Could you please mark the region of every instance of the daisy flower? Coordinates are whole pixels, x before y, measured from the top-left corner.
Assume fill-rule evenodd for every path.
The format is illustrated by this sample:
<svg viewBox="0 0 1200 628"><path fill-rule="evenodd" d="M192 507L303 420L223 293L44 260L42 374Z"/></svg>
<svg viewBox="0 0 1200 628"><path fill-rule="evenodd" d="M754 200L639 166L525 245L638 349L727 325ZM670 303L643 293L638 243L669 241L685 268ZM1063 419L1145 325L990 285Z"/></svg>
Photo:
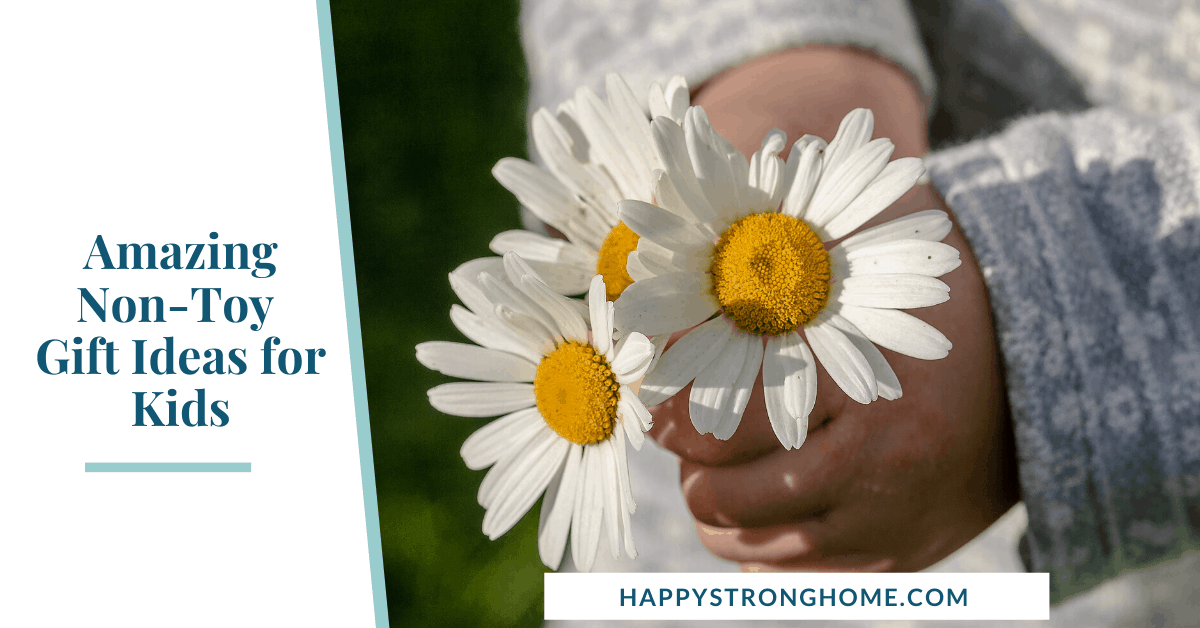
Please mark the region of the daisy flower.
<svg viewBox="0 0 1200 628"><path fill-rule="evenodd" d="M938 359L946 356L952 344L937 329L898 309L929 307L948 300L948 287L937 278L960 265L958 250L941 242L952 226L946 214L938 209L916 213L860 232L827 249L827 244L850 234L901 197L925 171L920 158L889 160L894 147L888 139L872 139L873 115L865 108L848 113L831 143L807 134L794 143L786 163L779 157L786 139L778 129L769 133L750 162L713 128L702 108L691 107L681 125L659 117L652 124L653 141L665 171L657 174L654 204L635 199L620 202L619 218L642 238L627 264L635 281L616 303L617 325L650 335L667 334L699 325L666 351L640 388L641 401L648 407L663 402L693 381L689 402L690 417L698 432L729 440L738 426L760 368L769 418L778 439L788 449L802 445L816 397L816 358L846 395L860 403L901 397L901 383L875 344L918 359Z"/></svg>
<svg viewBox="0 0 1200 628"><path fill-rule="evenodd" d="M425 366L451 376L480 381L443 384L427 391L432 406L448 414L470 417L503 416L470 435L460 451L469 469L491 468L480 485L478 501L484 507L483 532L493 540L508 531L544 493L539 530L539 556L548 567L558 569L569 533L575 566L587 572L593 564L603 524L614 557L623 546L630 557L637 556L629 523L635 506L630 487L625 445L627 439L639 450L651 425L649 412L627 385L643 377L655 350L641 333L626 334L619 343L613 343L612 302L606 302L603 278L595 276L590 285L589 326L573 301L551 291L519 256L510 252L503 257L471 261L450 275L452 287L467 308L452 305L451 318L461 332L480 346L450 342L427 342L416 346L418 360Z"/></svg>
<svg viewBox="0 0 1200 628"><path fill-rule="evenodd" d="M557 293L574 296L587 290L592 276L598 274L604 278L608 300L615 300L632 281L626 271L627 256L637 245L638 236L617 219L617 202L624 199L653 200L653 172L663 167L655 153L649 121L630 88L620 76L610 72L605 79L606 103L587 87L578 87L573 98L560 103L554 115L542 107L532 116L531 133L535 149L546 165L544 169L519 158L503 158L493 168L493 176L539 219L563 234L566 241L522 230L512 230L498 234L489 245L495 253L517 252ZM651 114L681 122L689 103L688 86L682 76L673 77L664 88L655 82L647 95Z"/></svg>

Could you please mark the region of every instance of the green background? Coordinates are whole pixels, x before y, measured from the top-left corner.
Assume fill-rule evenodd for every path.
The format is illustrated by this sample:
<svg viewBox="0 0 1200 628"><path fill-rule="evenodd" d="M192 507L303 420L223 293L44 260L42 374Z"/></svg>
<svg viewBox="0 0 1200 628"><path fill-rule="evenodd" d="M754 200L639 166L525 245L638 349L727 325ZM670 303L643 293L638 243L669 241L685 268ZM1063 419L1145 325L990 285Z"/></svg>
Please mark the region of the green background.
<svg viewBox="0 0 1200 628"><path fill-rule="evenodd" d="M497 232L520 227L517 202L491 177L490 169L502 156L525 156L527 78L518 32L519 2L454 0L435 3L333 0L331 7L367 380L389 614L393 626L528 626L541 625L543 572L536 545L537 506L512 530L493 543L480 532L484 511L475 500L484 472L467 470L458 452L466 437L489 420L446 416L430 408L425 390L450 379L423 367L415 360L415 344L431 340L466 341L452 325L447 314L455 299L446 277L458 264L490 253L486 245Z"/></svg>

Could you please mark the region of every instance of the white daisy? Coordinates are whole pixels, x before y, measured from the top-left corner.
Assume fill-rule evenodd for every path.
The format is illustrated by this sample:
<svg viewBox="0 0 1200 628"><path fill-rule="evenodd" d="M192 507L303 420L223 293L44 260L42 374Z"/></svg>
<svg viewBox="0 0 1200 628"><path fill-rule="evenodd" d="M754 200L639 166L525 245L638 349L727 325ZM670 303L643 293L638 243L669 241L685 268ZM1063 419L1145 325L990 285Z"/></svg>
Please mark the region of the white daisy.
<svg viewBox="0 0 1200 628"><path fill-rule="evenodd" d="M925 171L919 158L903 158L888 162L894 147L888 139L872 139L873 115L865 108L848 113L831 143L807 134L794 144L786 164L777 156L786 144L783 132L772 130L750 162L712 128L702 107L689 108L682 127L671 119L655 118L652 138L665 171L657 174L654 205L637 199L620 202L619 218L642 237L627 266L635 281L616 303L617 325L653 336L698 326L665 352L641 385L640 396L647 407L659 404L693 381L689 409L695 429L724 440L734 435L761 366L768 414L775 433L787 449L802 445L816 397L816 358L844 392L858 403L901 397L900 382L875 344L921 360L946 357L952 344L937 329L898 309L931 306L948 300L948 287L937 278L960 265L958 250L941 242L952 226L944 211L922 211L863 231L826 250L825 243L845 237L900 198Z"/></svg>
<svg viewBox="0 0 1200 628"><path fill-rule="evenodd" d="M570 532L573 561L583 571L591 570L603 525L614 557L622 545L630 557L637 556L629 524L635 505L630 488L625 442L640 450L652 417L628 385L644 376L654 352L652 344L640 333L627 334L615 345L612 340L612 302L606 302L603 278L594 276L590 289L590 329L570 299L552 292L515 253L503 257L472 261L449 275L453 289L468 309L452 305L451 318L460 331L481 346L450 342L428 342L417 345L417 359L424 365L447 375L482 381L449 383L428 390L431 405L444 413L470 417L503 416L470 435L460 451L470 469L491 468L480 485L478 501L486 510L482 531L493 540L508 531L544 492L539 533L539 553L544 564L557 570Z"/></svg>
<svg viewBox="0 0 1200 628"><path fill-rule="evenodd" d="M554 115L542 107L532 116L531 131L534 146L546 165L544 169L519 158L503 158L493 167L493 176L540 219L566 236L566 241L518 229L501 233L492 240L490 249L499 254L517 252L557 293L574 296L586 291L593 274L603 275L609 300L615 300L632 281L625 269L628 254L636 247L638 236L617 220L617 202L623 199L653 200L653 172L663 167L655 152L648 119L625 81L616 73L607 74L605 84L607 103L586 87L577 88L574 98L562 102ZM682 76L675 76L664 88L656 82L651 86L648 99L651 114L681 121L689 103L688 87Z"/></svg>

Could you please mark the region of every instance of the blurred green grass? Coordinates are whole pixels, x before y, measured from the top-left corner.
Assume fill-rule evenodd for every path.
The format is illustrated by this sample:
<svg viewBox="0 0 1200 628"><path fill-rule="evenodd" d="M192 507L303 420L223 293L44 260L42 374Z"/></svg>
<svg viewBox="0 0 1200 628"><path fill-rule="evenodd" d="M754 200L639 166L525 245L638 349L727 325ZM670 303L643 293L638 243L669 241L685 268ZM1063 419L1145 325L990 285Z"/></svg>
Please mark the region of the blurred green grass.
<svg viewBox="0 0 1200 628"><path fill-rule="evenodd" d="M499 540L491 543L480 531L484 511L475 501L483 473L467 470L457 451L466 437L487 421L442 415L429 406L425 390L449 380L416 362L414 345L427 340L465 341L448 320L449 306L456 301L445 276L460 263L488 254L488 240L500 231L519 227L518 204L492 177L489 170L501 156L525 156L525 110L527 82L518 29L518 1L451 0L437 3L355 0L334 0L331 5L381 527L389 612L393 626L533 626L542 623L542 566L536 552L536 509Z"/></svg>

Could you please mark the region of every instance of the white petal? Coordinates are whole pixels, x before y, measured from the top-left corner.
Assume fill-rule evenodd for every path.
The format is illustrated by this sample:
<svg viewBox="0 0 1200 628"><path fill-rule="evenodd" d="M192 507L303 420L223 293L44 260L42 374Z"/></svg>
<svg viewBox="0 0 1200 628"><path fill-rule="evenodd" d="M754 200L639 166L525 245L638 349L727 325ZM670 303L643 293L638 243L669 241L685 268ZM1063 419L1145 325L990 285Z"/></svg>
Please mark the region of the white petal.
<svg viewBox="0 0 1200 628"><path fill-rule="evenodd" d="M614 439L610 438L594 445L600 450L602 466L603 479L601 483L602 487L604 518L604 524L607 534L608 544L614 558L620 558L621 535L619 526L621 505L619 501L624 497L619 494L619 475L615 450L613 448Z"/></svg>
<svg viewBox="0 0 1200 628"><path fill-rule="evenodd" d="M785 148L786 134L778 129L772 129L765 137L759 150L751 157L749 180L750 188L753 198L749 204L753 207L770 210L778 209L782 197L783 189L781 185L783 181L784 162L777 154Z"/></svg>
<svg viewBox="0 0 1200 628"><path fill-rule="evenodd" d="M460 449L460 454L468 468L475 470L486 468L526 447L533 437L541 432L546 423L535 408L527 408L509 414L490 422L467 438Z"/></svg>
<svg viewBox="0 0 1200 628"><path fill-rule="evenodd" d="M684 271L691 272L707 272L712 263L715 245L710 241L698 246L684 250L675 250L662 246L648 238L640 238L637 250L639 260L647 270L653 271L654 276Z"/></svg>
<svg viewBox="0 0 1200 628"><path fill-rule="evenodd" d="M920 158L909 157L898 159L888 163L878 175L844 210L824 226L829 239L838 239L850 233L886 209L913 187L917 180L926 171Z"/></svg>
<svg viewBox="0 0 1200 628"><path fill-rule="evenodd" d="M451 306L450 317L457 329L475 343L485 347L515 354L533 362L540 362L542 354L537 347L498 322L492 323L490 315L487 321L456 304Z"/></svg>
<svg viewBox="0 0 1200 628"><path fill-rule="evenodd" d="M608 174L587 159L588 143L574 119L569 116L556 117L543 108L539 108L533 115L531 123L531 135L535 148L548 168L567 190L586 200L584 206L591 215L581 217L590 224L612 225L614 203L621 198L617 186ZM574 134L568 124L577 129Z"/></svg>
<svg viewBox="0 0 1200 628"><path fill-rule="evenodd" d="M717 317L690 331L663 353L655 366L645 377L639 391L639 397L647 407L658 405L676 394L689 383L720 354L724 351L735 330L734 324L722 317ZM667 334L655 338L669 338Z"/></svg>
<svg viewBox="0 0 1200 628"><path fill-rule="evenodd" d="M670 116L678 122L682 122L683 118L690 103L690 98L689 89L685 78L681 75L675 75L668 82L664 90L664 95L670 109Z"/></svg>
<svg viewBox="0 0 1200 628"><path fill-rule="evenodd" d="M648 335L676 332L701 323L720 307L711 291L711 278L708 274L695 272L688 273L682 272L650 278L634 283L625 290L617 302L617 326L624 330L636 330Z"/></svg>
<svg viewBox="0 0 1200 628"><path fill-rule="evenodd" d="M698 246L707 242L711 242L711 238L687 220L655 205L635 200L623 200L618 205L618 215L621 221L639 236L671 249L684 250Z"/></svg>
<svg viewBox="0 0 1200 628"><path fill-rule="evenodd" d="M629 276L636 282L659 275L658 269L650 270L642 261L637 250L630 252L627 258L626 271Z"/></svg>
<svg viewBox="0 0 1200 628"><path fill-rule="evenodd" d="M873 275L851 276L834 285L840 288L835 299L841 303L866 307L904 309L926 307L943 303L949 299L949 289L947 285L935 278L912 274L879 274Z"/></svg>
<svg viewBox="0 0 1200 628"><path fill-rule="evenodd" d="M554 292L545 284L533 277L528 276L521 279L519 286L522 291L539 303L555 322L559 331L564 338L580 342L586 342L588 337L586 324L583 319L574 308L567 304L568 299Z"/></svg>
<svg viewBox="0 0 1200 628"><path fill-rule="evenodd" d="M621 385L619 389L620 399L626 399L631 401L624 406L626 410L632 412L636 417L643 432L648 431L653 425L651 415L644 404L640 402L628 385Z"/></svg>
<svg viewBox="0 0 1200 628"><path fill-rule="evenodd" d="M552 569L556 569L560 566L569 532L574 503L578 496L581 470L582 446L572 444L568 452L557 491L550 502L544 502L542 508L549 513L539 531L539 554L544 564ZM552 498L548 490L547 499Z"/></svg>
<svg viewBox="0 0 1200 628"><path fill-rule="evenodd" d="M713 129L702 107L690 107L687 112L684 121L685 137L689 155L699 184L709 202L719 215L740 209L747 205L741 197L742 188L748 186L748 181L741 181L736 177L730 155L732 146Z"/></svg>
<svg viewBox="0 0 1200 628"><path fill-rule="evenodd" d="M416 359L426 367L452 377L497 382L532 382L538 366L524 358L508 353L469 344L435 341L418 344L416 348Z"/></svg>
<svg viewBox="0 0 1200 628"><path fill-rule="evenodd" d="M571 340L586 341L587 337L586 323L569 303L569 299L552 291L516 253L510 252L504 255L505 269L516 288L526 296L539 309L545 313L556 327L560 335Z"/></svg>
<svg viewBox="0 0 1200 628"><path fill-rule="evenodd" d="M596 275L592 280L588 298L588 302L590 310L590 320L593 338L592 343L598 353L604 355L611 349L613 324L608 315L608 303L606 299L606 288L602 276Z"/></svg>
<svg viewBox="0 0 1200 628"><path fill-rule="evenodd" d="M503 273L503 259L496 257L486 257L472 260L461 265L449 274L449 282L456 295L464 305L477 315L483 317L491 316L493 304L484 293L479 284L480 273L499 274Z"/></svg>
<svg viewBox="0 0 1200 628"><path fill-rule="evenodd" d="M735 389L750 351L750 343L760 342L760 337L742 332L734 332L724 351L696 375L689 398L689 410L692 422L699 434L706 434L714 431L730 411L731 400L735 394Z"/></svg>
<svg viewBox="0 0 1200 628"><path fill-rule="evenodd" d="M494 540L505 533L523 517L546 489L550 481L560 470L572 443L556 435L530 449L524 456L529 462L514 468L510 485L498 489L498 499L485 513L483 524L483 532Z"/></svg>
<svg viewBox="0 0 1200 628"><path fill-rule="evenodd" d="M712 435L720 440L727 440L732 437L738 427L748 401L752 393L753 387L763 364L764 351L761 337L752 334L747 345L748 351L740 373L732 388L730 397L726 405L724 415L715 428Z"/></svg>
<svg viewBox="0 0 1200 628"><path fill-rule="evenodd" d="M616 455L617 479L617 489L620 496L619 505L620 522L625 549L630 558L636 558L637 554L632 536L631 521L630 515L636 511L636 505L630 485L629 470L624 438L619 429L612 440L613 450Z"/></svg>
<svg viewBox="0 0 1200 628"><path fill-rule="evenodd" d="M840 316L832 315L829 319L829 323L837 327L845 333L848 338L860 351L867 360L875 376L877 383L877 390L879 397L889 400L899 399L902 395L902 389L898 378L878 348L850 322Z"/></svg>
<svg viewBox="0 0 1200 628"><path fill-rule="evenodd" d="M627 396L622 395L618 405L618 417L625 433L635 450L640 450L645 439L642 418L644 414L648 423L650 416L636 396L631 394Z"/></svg>
<svg viewBox="0 0 1200 628"><path fill-rule="evenodd" d="M768 416L774 432L785 449L793 448L798 439L798 427L796 418L788 409L785 384L787 379L803 371L804 365L789 360L780 350L786 336L774 336L769 338L765 349L762 369L765 399Z"/></svg>
<svg viewBox="0 0 1200 628"><path fill-rule="evenodd" d="M577 549L573 543L573 557L576 567L583 572L590 572L593 565L599 541L603 511L603 490L600 484L604 480L600 452L594 445L585 446L584 457L585 475L581 505L572 524L573 538L577 530L581 539Z"/></svg>
<svg viewBox="0 0 1200 628"><path fill-rule="evenodd" d="M497 416L535 405L535 401L532 384L520 383L494 383L454 382L437 386L428 391L429 402L435 409L448 414L466 417L482 417Z"/></svg>
<svg viewBox="0 0 1200 628"><path fill-rule="evenodd" d="M597 263L596 253L585 247L557 238L551 238L523 230L512 230L503 232L494 237L490 244L491 250L500 255L511 251L517 253L551 289L561 294L578 294L586 290Z"/></svg>
<svg viewBox="0 0 1200 628"><path fill-rule="evenodd" d="M847 158L869 142L873 133L874 118L871 110L859 108L850 112L843 118L835 135L825 152L825 172L831 172L840 166Z"/></svg>
<svg viewBox="0 0 1200 628"><path fill-rule="evenodd" d="M862 404L870 403L878 397L877 386L873 371L865 357L841 331L827 322L818 319L818 323L804 327L808 340L817 358L830 376L850 398Z"/></svg>
<svg viewBox="0 0 1200 628"><path fill-rule="evenodd" d="M490 509L506 496L520 477L524 476L535 457L530 455L540 448L547 447L549 443L555 440L563 440L542 420L531 437L524 440L520 448L503 457L489 470L480 486L478 497L478 503L486 509Z"/></svg>
<svg viewBox="0 0 1200 628"><path fill-rule="evenodd" d="M650 365L655 353L655 347L642 333L632 332L623 343L621 349L612 364L612 368L619 384L628 384L642 378Z"/></svg>
<svg viewBox="0 0 1200 628"><path fill-rule="evenodd" d="M907 313L889 309L866 308L842 304L838 312L841 316L853 324L872 342L901 354L920 359L931 360L945 358L952 346L951 342L937 329L925 322Z"/></svg>
<svg viewBox="0 0 1200 628"><path fill-rule="evenodd" d="M511 283L506 275L496 276L486 273L480 273L480 286L489 300L499 308L510 310L521 321L528 321L528 324L520 323L521 328L513 328L517 332L525 331L533 335L523 334L535 342L539 341L556 343L561 342L561 334L552 317L535 302L519 290ZM514 317L497 313L497 318L509 323Z"/></svg>
<svg viewBox="0 0 1200 628"><path fill-rule="evenodd" d="M957 268L961 263L958 250L944 243L919 240L894 240L855 248L851 253L839 244L829 251L834 261L835 274L834 280L839 281L847 276L854 276L874 274L916 274L931 277L939 277Z"/></svg>
<svg viewBox="0 0 1200 628"><path fill-rule="evenodd" d="M597 247L607 234L590 223L573 219L574 215L587 215L587 209L554 175L526 161L515 158L502 158L491 171L496 180L516 196L519 202L526 207L542 221L564 233L573 242L578 242Z"/></svg>
<svg viewBox="0 0 1200 628"><path fill-rule="evenodd" d="M622 141L620 125L607 105L589 88L582 86L575 91L575 101L578 120L589 140L596 159L617 182L622 198L645 198L652 185L650 164L645 163L627 142Z"/></svg>
<svg viewBox="0 0 1200 628"><path fill-rule="evenodd" d="M946 213L940 210L932 209L908 215L865 230L842 241L839 245L849 252L857 248L895 240L914 239L933 241L941 241L951 230L951 223Z"/></svg>
<svg viewBox="0 0 1200 628"><path fill-rule="evenodd" d="M651 118L662 116L671 118L671 111L666 99L663 87L656 81L651 84L648 95L648 102Z"/></svg>
<svg viewBox="0 0 1200 628"><path fill-rule="evenodd" d="M652 199L653 178L645 176L654 170L661 167L654 152L650 132L649 121L629 86L618 74L610 72L605 77L605 87L606 97L614 126L627 152L634 157L633 166L640 171L642 186L638 191L640 195L629 197L648 201Z"/></svg>
<svg viewBox="0 0 1200 628"><path fill-rule="evenodd" d="M683 205L690 208L690 214L700 217L717 215L702 191L688 153L684 132L680 125L669 119L660 117L653 120L651 128L656 152L670 181L677 197ZM678 210L674 212L683 216Z"/></svg>
<svg viewBox="0 0 1200 628"><path fill-rule="evenodd" d="M823 166L822 152L826 147L825 141L815 135L804 135L794 144L787 161L784 185L785 193L782 208L783 213L801 219L805 214L810 201L820 178Z"/></svg>
<svg viewBox="0 0 1200 628"><path fill-rule="evenodd" d="M716 215L707 201L701 202L697 201L687 202L677 188L675 183L670 174L662 170L655 172L654 204L692 224L703 233L712 236L714 240L717 236L710 226L716 219Z"/></svg>
<svg viewBox="0 0 1200 628"><path fill-rule="evenodd" d="M836 167L826 162L823 175L804 218L810 224L817 229L823 240L833 239L822 233L823 228L843 211L883 171L894 149L892 142L884 137L870 142L850 156L840 166Z"/></svg>

